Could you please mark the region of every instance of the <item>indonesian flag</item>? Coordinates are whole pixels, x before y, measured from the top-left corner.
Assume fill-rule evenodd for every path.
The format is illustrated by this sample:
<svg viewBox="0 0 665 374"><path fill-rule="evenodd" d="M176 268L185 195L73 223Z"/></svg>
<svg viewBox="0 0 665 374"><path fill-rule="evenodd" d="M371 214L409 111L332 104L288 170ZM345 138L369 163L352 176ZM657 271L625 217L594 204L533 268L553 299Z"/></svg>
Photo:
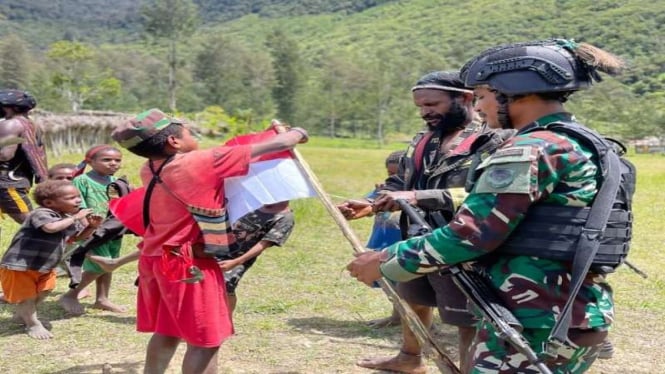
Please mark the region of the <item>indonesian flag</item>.
<svg viewBox="0 0 665 374"><path fill-rule="evenodd" d="M317 196L316 192L300 169L290 150L262 155L251 160L249 171L245 176L229 178L225 180L225 193L227 201L226 207L231 225L242 216L261 207L262 205L297 199ZM124 197L113 199L109 202L109 209L127 228L136 234L142 236L145 232L142 209L146 191L144 186L136 189ZM266 141L277 134L274 126L262 132L238 136L227 141L225 145L229 146L244 145Z"/></svg>
<svg viewBox="0 0 665 374"><path fill-rule="evenodd" d="M252 158L248 174L244 176L229 178L225 180L225 193L227 200L227 211L231 223L235 222L244 215L261 207L262 205L297 199L317 196L316 192L300 169L290 150L262 155L253 159ZM225 145L230 146L243 145L262 142L274 137L277 133L275 126L279 123L273 120L273 126L261 132L237 136L227 141Z"/></svg>

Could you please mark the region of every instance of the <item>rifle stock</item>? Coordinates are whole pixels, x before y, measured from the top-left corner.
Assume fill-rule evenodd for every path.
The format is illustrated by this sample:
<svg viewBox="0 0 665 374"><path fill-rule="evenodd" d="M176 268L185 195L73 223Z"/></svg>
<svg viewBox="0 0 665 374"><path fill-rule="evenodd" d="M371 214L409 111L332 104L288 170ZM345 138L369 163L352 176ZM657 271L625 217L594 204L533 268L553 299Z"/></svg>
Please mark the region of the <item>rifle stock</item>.
<svg viewBox="0 0 665 374"><path fill-rule="evenodd" d="M505 340L519 352L525 355L531 364L535 366L544 374L552 374L552 372L530 347L527 341L520 333L523 327L511 311L504 306L495 291L487 284L487 280L478 272L466 270L460 265L452 265L443 270L451 273L454 282L483 315L496 329L499 333L501 338ZM413 229L409 228L409 231L427 233L432 231L431 227L412 205L402 199L395 200L400 206L401 210L408 216Z"/></svg>

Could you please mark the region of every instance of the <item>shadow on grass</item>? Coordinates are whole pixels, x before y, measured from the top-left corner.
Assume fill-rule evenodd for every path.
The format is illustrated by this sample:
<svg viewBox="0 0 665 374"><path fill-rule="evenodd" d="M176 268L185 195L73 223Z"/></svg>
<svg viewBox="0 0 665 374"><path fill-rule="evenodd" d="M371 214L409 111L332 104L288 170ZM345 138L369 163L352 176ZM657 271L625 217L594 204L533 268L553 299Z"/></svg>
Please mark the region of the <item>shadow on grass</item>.
<svg viewBox="0 0 665 374"><path fill-rule="evenodd" d="M368 326L366 321L335 320L329 318L315 317L310 317L308 318L292 318L287 321L289 325L294 327L297 331L307 334L333 336L343 338L364 337L376 337L380 338L393 336L400 333L400 327L393 327L377 329Z"/></svg>
<svg viewBox="0 0 665 374"><path fill-rule="evenodd" d="M86 313L80 316L74 316L66 312L58 303L58 298L49 297L48 299L37 306L37 316L43 322L49 323L54 321L65 320L76 318L84 318L88 319L92 318L115 324L136 325L136 315L120 314L110 314L110 312L101 312L105 314L96 314ZM0 318L0 337L10 336L25 333L25 325L14 321L12 317L5 318ZM0 312L5 311L13 315L14 311L14 306L3 302L0 306ZM81 303L89 310L91 304Z"/></svg>
<svg viewBox="0 0 665 374"><path fill-rule="evenodd" d="M120 373L133 374L142 372L143 362L139 361L140 362L118 363L95 364L89 365L79 365L58 371L52 372L50 374L95 374L104 373L102 374L111 373Z"/></svg>
<svg viewBox="0 0 665 374"><path fill-rule="evenodd" d="M346 339L359 337L363 337L394 340L396 343L401 340L401 326L382 328L372 328L362 321L335 320L327 318L315 317L310 318L295 318L289 319L287 323L299 332L303 334L318 335L323 335ZM435 321L434 324L430 330L430 334L435 341L439 343L441 347L449 350L456 351L457 347L457 328L453 326L443 324L439 321ZM367 344L374 346L380 346L376 344ZM383 348L394 348L387 346L383 346Z"/></svg>

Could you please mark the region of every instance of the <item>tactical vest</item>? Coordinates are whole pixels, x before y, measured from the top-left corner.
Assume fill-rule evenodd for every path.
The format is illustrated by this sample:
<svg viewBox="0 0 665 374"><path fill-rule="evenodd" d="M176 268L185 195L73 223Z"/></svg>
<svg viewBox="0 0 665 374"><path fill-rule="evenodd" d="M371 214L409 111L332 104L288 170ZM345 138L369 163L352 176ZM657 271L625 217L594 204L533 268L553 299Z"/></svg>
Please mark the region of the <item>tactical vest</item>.
<svg viewBox="0 0 665 374"><path fill-rule="evenodd" d="M543 127L537 128L531 131L545 130L565 134L579 141L594 153L600 162L601 176L600 188L612 178L617 179L618 187L616 194L600 193L596 196L591 206L585 207L576 207L539 203L534 204L528 211L524 220L495 253L504 254L530 256L567 262L573 262L581 236L585 235L593 241L601 241L589 270L594 273L603 274L612 272L623 263L629 251L632 232L632 197L635 191L636 177L636 170L633 164L621 156L626 150L619 142L604 138L595 132L577 123L564 123L556 122ZM591 215L592 209L600 210L611 206L605 229L598 232L590 232L587 223L599 214ZM602 219L595 218L595 222L600 222L602 228Z"/></svg>
<svg viewBox="0 0 665 374"><path fill-rule="evenodd" d="M451 144L451 150L448 156L439 158L437 164L431 166L429 170L423 170L423 155L426 144L430 139L431 133L421 132L414 137L402 161L404 172L404 183L403 190L409 190L416 189L417 180L422 177L426 178L426 189L439 189L462 188L466 186L470 170L484 158L495 151L505 140L514 134L514 130L503 130L481 131L482 124L474 122L462 131ZM421 211L428 223L433 227L440 227L445 225L452 217L453 212L448 209L437 211ZM401 232L407 232L408 228L407 218L403 215L400 220Z"/></svg>

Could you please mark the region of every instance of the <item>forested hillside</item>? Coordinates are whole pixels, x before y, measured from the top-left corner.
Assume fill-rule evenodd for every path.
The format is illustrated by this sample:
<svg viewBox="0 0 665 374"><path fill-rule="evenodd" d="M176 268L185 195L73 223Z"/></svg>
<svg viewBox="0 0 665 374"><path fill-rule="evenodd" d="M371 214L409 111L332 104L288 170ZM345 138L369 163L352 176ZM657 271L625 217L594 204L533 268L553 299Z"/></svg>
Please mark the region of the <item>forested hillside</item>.
<svg viewBox="0 0 665 374"><path fill-rule="evenodd" d="M648 135L665 136L665 3L646 0L503 0L479 0L463 3L451 0L366 1L284 0L280 1L196 0L190 23L179 33L169 32L178 27L157 28L157 33L146 32L146 17L178 23L184 14L162 14L192 0L117 1L91 0L0 0L0 84L27 87L37 94L42 108L61 111L81 109L106 109L133 112L152 105L167 109L175 100L169 101L169 70L175 71L178 109L213 127L222 119L232 131L244 131L275 115L304 126L319 134L384 138L393 134L409 134L420 126L410 99L409 88L421 74L435 69L457 69L468 59L485 48L500 43L565 36L594 44L624 57L629 67L618 79L609 78L588 92L573 95L570 106L583 121L606 133L628 140ZM67 100L73 91L82 94L79 104ZM170 46L178 48L172 59Z"/></svg>
<svg viewBox="0 0 665 374"><path fill-rule="evenodd" d="M40 44L53 42L59 39L74 39L92 41L125 41L136 39L141 28L141 18L138 10L144 6L150 6L152 0L0 0L0 20L11 21L0 23L0 29L3 33L15 27L23 33L28 35L31 42ZM250 14L256 14L262 17L288 17L335 12L351 14L392 0L342 0L338 1L320 0L194 0L202 20L209 23L232 20Z"/></svg>

